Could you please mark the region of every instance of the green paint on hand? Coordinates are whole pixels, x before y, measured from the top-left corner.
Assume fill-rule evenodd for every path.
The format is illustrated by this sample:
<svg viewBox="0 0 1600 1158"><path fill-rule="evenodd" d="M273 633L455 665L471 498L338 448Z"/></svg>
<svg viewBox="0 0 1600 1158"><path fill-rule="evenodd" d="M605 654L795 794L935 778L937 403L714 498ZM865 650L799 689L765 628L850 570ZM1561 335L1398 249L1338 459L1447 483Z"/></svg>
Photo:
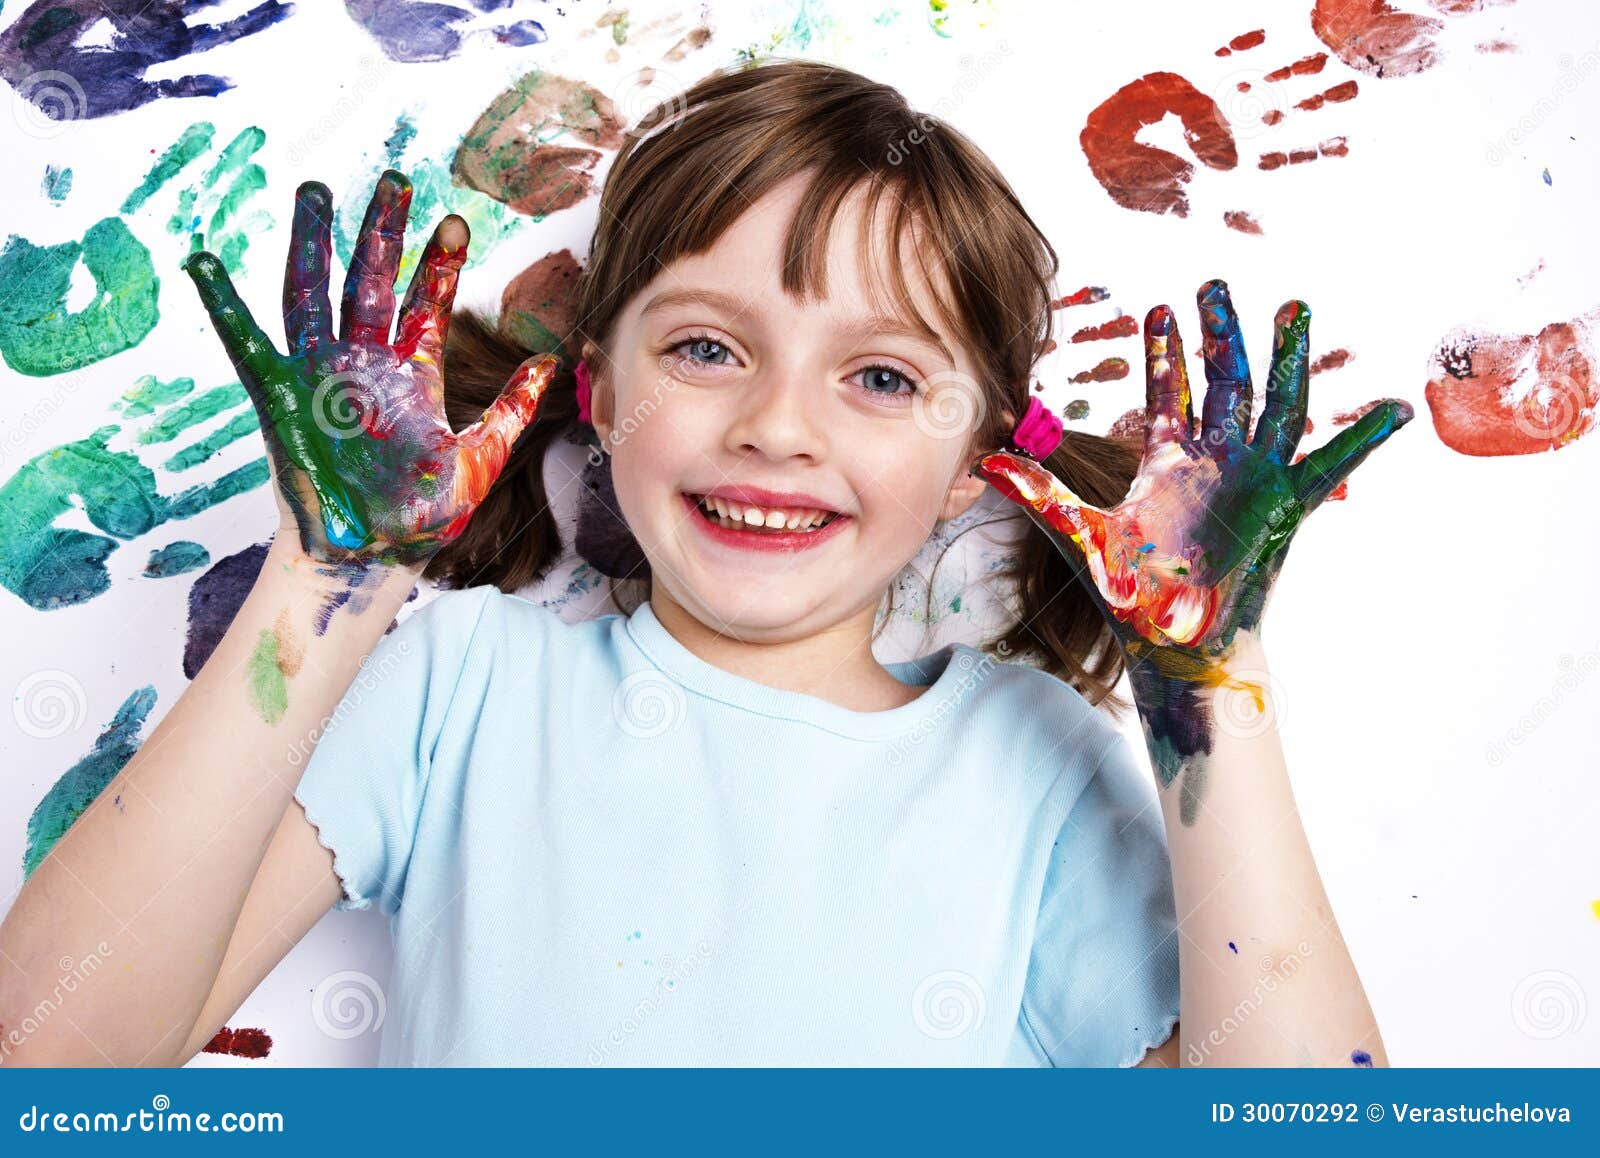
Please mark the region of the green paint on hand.
<svg viewBox="0 0 1600 1158"><path fill-rule="evenodd" d="M189 540L178 540L168 546L152 551L144 571L144 577L157 578L168 577L188 572L210 564L210 554L203 545Z"/></svg>
<svg viewBox="0 0 1600 1158"><path fill-rule="evenodd" d="M119 219L111 216L92 225L82 240L42 247L13 234L0 253L0 284L8 287L0 299L0 355L14 371L34 376L47 376L81 368L137 345L155 326L160 316L157 306L159 284L149 252ZM95 301L77 313L70 313L66 305L73 270L80 258L95 283Z"/></svg>
<svg viewBox="0 0 1600 1158"><path fill-rule="evenodd" d="M259 716L268 724L277 725L287 708L287 689L285 676L279 665L279 642L273 630L263 628L260 632L256 646L248 662L248 678L250 699Z"/></svg>
<svg viewBox="0 0 1600 1158"><path fill-rule="evenodd" d="M139 733L157 698L154 687L146 686L131 694L119 708L113 720L95 741L93 749L57 780L30 816L27 826L23 869L25 881L70 827L132 758L141 743Z"/></svg>

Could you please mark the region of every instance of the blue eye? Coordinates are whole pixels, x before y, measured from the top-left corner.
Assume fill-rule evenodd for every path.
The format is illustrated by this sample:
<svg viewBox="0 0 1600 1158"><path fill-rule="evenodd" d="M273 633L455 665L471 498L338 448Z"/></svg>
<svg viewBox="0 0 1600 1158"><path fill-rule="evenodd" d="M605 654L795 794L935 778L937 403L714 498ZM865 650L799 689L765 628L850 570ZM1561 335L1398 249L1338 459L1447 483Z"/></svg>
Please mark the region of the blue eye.
<svg viewBox="0 0 1600 1158"><path fill-rule="evenodd" d="M916 392L917 386L901 372L889 366L874 365L857 372L863 377L865 388L869 394L891 397L908 397ZM898 388L903 385L909 388L903 395Z"/></svg>
<svg viewBox="0 0 1600 1158"><path fill-rule="evenodd" d="M675 352L688 349L687 357L694 361L712 365L724 364L721 356L730 354L729 350L720 342L708 336L699 335L688 338L672 347Z"/></svg>

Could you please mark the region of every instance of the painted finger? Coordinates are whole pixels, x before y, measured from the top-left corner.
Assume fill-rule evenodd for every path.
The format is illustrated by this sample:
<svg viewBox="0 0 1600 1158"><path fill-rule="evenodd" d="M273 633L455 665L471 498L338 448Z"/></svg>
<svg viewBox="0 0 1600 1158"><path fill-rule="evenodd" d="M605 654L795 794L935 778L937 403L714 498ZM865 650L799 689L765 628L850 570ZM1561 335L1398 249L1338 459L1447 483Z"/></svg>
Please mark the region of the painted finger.
<svg viewBox="0 0 1600 1158"><path fill-rule="evenodd" d="M1313 451L1292 467L1295 490L1308 509L1320 504L1375 448L1414 417L1414 408L1404 400L1384 399L1372 406L1352 425L1342 430L1326 444Z"/></svg>
<svg viewBox="0 0 1600 1158"><path fill-rule="evenodd" d="M1201 444L1206 453L1219 462L1247 443L1252 409L1252 382L1238 318L1225 282L1216 278L1202 286L1197 295L1203 335L1203 352L1207 389L1203 407Z"/></svg>
<svg viewBox="0 0 1600 1158"><path fill-rule="evenodd" d="M259 403L264 402L265 390L278 380L280 372L279 356L270 341L257 325L244 302L240 299L222 262L212 253L202 250L191 254L182 265L191 279L231 362L242 383Z"/></svg>
<svg viewBox="0 0 1600 1158"><path fill-rule="evenodd" d="M1136 590L1125 579L1122 569L1107 566L1108 512L1081 499L1051 472L1030 458L1006 451L997 451L981 457L969 473L986 480L1005 497L1020 506L1033 522L1046 532L1066 558L1082 566L1106 602L1114 608L1127 608L1136 600Z"/></svg>
<svg viewBox="0 0 1600 1158"><path fill-rule="evenodd" d="M1172 445L1192 445L1193 419L1191 394L1184 359L1181 339L1170 306L1158 305L1148 313L1145 322L1146 375L1147 389L1145 459L1149 460Z"/></svg>
<svg viewBox="0 0 1600 1158"><path fill-rule="evenodd" d="M1308 361L1310 309L1303 301L1291 300L1280 307L1274 321L1274 340L1266 399L1252 444L1278 462L1286 464L1291 461L1304 432L1308 400Z"/></svg>
<svg viewBox="0 0 1600 1158"><path fill-rule="evenodd" d="M397 326L395 348L401 358L415 358L442 365L444 344L460 270L466 261L469 230L465 219L453 214L442 220L427 244L414 274L401 309Z"/></svg>
<svg viewBox="0 0 1600 1158"><path fill-rule="evenodd" d="M412 194L411 184L404 175L390 168L381 175L362 222L346 277L342 299L340 340L388 344L395 307L394 287L403 250L404 232Z"/></svg>
<svg viewBox="0 0 1600 1158"><path fill-rule="evenodd" d="M290 354L303 354L333 341L332 309L329 296L329 283L331 254L332 198L328 186L316 181L307 181L297 188L283 291L284 326Z"/></svg>
<svg viewBox="0 0 1600 1158"><path fill-rule="evenodd" d="M478 422L460 432L456 439L458 451L453 496L458 509L468 513L480 503L503 468L517 439L535 415L540 399L554 378L560 363L553 355L543 354L529 359L520 366L500 395Z"/></svg>

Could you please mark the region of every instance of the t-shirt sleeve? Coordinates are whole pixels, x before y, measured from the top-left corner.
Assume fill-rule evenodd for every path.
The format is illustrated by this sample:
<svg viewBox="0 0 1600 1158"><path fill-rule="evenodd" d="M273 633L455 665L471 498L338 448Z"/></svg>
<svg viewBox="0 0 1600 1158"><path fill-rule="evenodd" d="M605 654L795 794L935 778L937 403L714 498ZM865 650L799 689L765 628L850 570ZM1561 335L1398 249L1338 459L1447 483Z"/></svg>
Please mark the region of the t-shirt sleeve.
<svg viewBox="0 0 1600 1158"><path fill-rule="evenodd" d="M493 588L446 591L406 618L380 639L332 714L310 757L295 794L324 847L331 849L344 896L334 905L339 910L367 909L376 901L381 911L392 916L399 909L434 748Z"/></svg>
<svg viewBox="0 0 1600 1158"><path fill-rule="evenodd" d="M1162 817L1151 776L1138 762L1127 739L1117 733L1059 831L1043 889L1020 1018L1039 1051L1055 1066L1127 1066L1139 1063L1147 1049L1167 1041L1179 1013L1178 947L1171 875Z"/></svg>

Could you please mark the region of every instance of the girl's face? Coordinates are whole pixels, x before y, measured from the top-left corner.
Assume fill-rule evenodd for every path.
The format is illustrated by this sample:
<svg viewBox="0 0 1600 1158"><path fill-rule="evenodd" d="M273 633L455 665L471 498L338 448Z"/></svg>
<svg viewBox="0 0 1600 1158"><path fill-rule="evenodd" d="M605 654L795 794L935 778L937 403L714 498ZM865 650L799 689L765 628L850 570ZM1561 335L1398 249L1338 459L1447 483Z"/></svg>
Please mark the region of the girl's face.
<svg viewBox="0 0 1600 1158"><path fill-rule="evenodd" d="M863 198L860 186L841 208L829 242L826 300L804 303L787 296L780 282L783 238L806 177L798 173L750 207L708 252L673 262L630 301L614 332L610 360L585 350L593 370L593 419L613 457L612 474L619 505L652 568L654 585L715 631L754 642L793 638L874 613L890 581L924 544L936 521L964 512L987 485L966 473L982 402L975 365L949 334L918 334L912 320L882 316L857 247ZM923 318L938 317L907 238L904 263ZM869 254L884 253L886 204ZM708 501L738 516L732 520L707 511ZM829 521L807 531L818 509Z"/></svg>

